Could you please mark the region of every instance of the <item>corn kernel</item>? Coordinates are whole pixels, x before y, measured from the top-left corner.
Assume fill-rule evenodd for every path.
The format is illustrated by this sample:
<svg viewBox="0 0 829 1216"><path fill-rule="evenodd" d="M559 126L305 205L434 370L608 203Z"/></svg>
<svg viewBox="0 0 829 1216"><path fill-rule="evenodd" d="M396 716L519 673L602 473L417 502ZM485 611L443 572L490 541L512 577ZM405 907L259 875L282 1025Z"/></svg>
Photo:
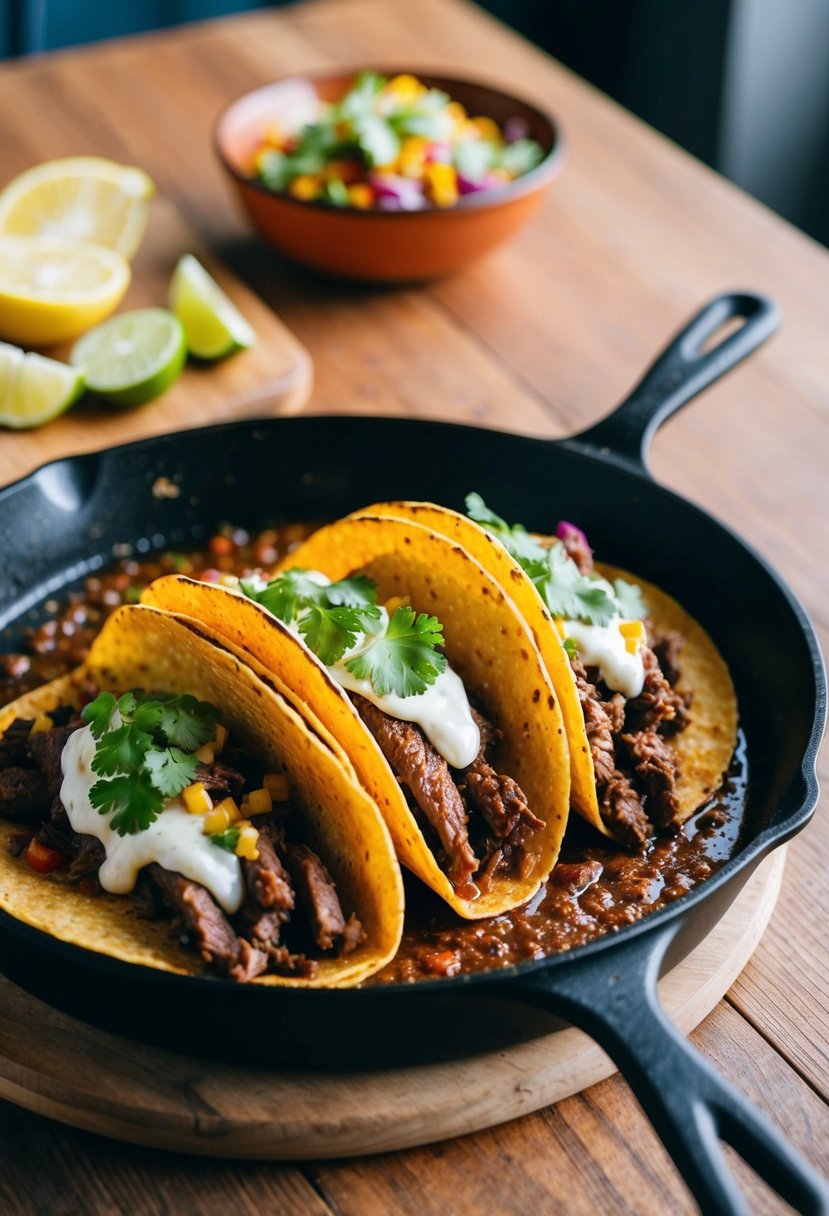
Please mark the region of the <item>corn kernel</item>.
<svg viewBox="0 0 829 1216"><path fill-rule="evenodd" d="M288 191L291 196L302 201L311 201L320 196L323 186L320 176L314 175L301 175L294 179L288 187Z"/></svg>
<svg viewBox="0 0 829 1216"><path fill-rule="evenodd" d="M465 123L467 119L467 111L458 101L451 101L445 108L445 112L453 122L457 125Z"/></svg>
<svg viewBox="0 0 829 1216"><path fill-rule="evenodd" d="M213 745L216 753L220 753L224 747L228 737L228 729L219 722L216 726L216 737Z"/></svg>
<svg viewBox="0 0 829 1216"><path fill-rule="evenodd" d="M356 183L348 187L347 191L350 205L359 209L368 209L372 206L374 199L374 193L370 185L366 183Z"/></svg>
<svg viewBox="0 0 829 1216"><path fill-rule="evenodd" d="M206 834L223 833L230 825L230 818L226 809L220 806L215 807L204 816L203 831Z"/></svg>
<svg viewBox="0 0 829 1216"><path fill-rule="evenodd" d="M265 788L250 791L248 798L248 815L255 815L269 813L272 809L272 797L269 791Z"/></svg>
<svg viewBox="0 0 829 1216"><path fill-rule="evenodd" d="M213 745L209 743L203 745L196 750L195 755L199 762L206 765L213 764L215 756L215 750Z"/></svg>
<svg viewBox="0 0 829 1216"><path fill-rule="evenodd" d="M433 163L426 166L424 174L427 194L431 201L440 207L449 207L454 205L458 199L457 173L452 165L441 163Z"/></svg>
<svg viewBox="0 0 829 1216"><path fill-rule="evenodd" d="M413 137L406 138L402 143L397 163L398 171L401 175L416 179L421 177L429 142L422 137Z"/></svg>
<svg viewBox="0 0 829 1216"><path fill-rule="evenodd" d="M259 856L257 845L259 832L250 824L240 828L238 841L236 845L235 852L237 856L253 861L258 860Z"/></svg>
<svg viewBox="0 0 829 1216"><path fill-rule="evenodd" d="M290 782L287 774L281 773L269 773L264 776L263 781L263 787L267 791L274 802L283 802L288 800L290 796Z"/></svg>
<svg viewBox="0 0 829 1216"><path fill-rule="evenodd" d="M234 824L240 817L239 809L234 799L228 796L216 804L216 809L222 809L227 813L230 824Z"/></svg>
<svg viewBox="0 0 829 1216"><path fill-rule="evenodd" d="M644 624L641 620L635 620L631 621L621 621L618 627L620 632L625 640L625 647L628 652L635 655L644 641L646 636Z"/></svg>
<svg viewBox="0 0 829 1216"><path fill-rule="evenodd" d="M182 797L187 811L192 814L207 814L212 808L212 801L203 783L197 782L187 787L183 792Z"/></svg>
<svg viewBox="0 0 829 1216"><path fill-rule="evenodd" d="M392 94L399 100L405 102L414 102L425 90L424 86L413 76L409 74L401 74L391 79L386 87L387 91Z"/></svg>
<svg viewBox="0 0 829 1216"><path fill-rule="evenodd" d="M40 714L35 719L29 732L30 736L49 731L53 728L54 724L52 718L47 714Z"/></svg>

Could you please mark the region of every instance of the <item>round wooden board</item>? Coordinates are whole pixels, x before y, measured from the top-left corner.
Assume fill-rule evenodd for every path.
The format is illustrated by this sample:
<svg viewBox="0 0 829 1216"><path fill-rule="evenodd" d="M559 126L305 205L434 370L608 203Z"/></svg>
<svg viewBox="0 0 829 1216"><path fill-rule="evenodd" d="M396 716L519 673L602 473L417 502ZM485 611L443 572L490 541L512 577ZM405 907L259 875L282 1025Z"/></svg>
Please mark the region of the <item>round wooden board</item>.
<svg viewBox="0 0 829 1216"><path fill-rule="evenodd" d="M583 1033L571 1028L490 1056L415 1068L342 1075L264 1070L223 1065L153 1049L93 1028L63 1015L0 977L0 1097L76 1127L144 1145L212 1156L269 1159L331 1158L395 1150L466 1134L532 1112L591 1086L615 1071L610 1059ZM776 903L784 869L785 849L777 850L758 870L737 901L705 941L659 984L664 1008L686 1035L712 1010L742 970L761 938Z"/></svg>

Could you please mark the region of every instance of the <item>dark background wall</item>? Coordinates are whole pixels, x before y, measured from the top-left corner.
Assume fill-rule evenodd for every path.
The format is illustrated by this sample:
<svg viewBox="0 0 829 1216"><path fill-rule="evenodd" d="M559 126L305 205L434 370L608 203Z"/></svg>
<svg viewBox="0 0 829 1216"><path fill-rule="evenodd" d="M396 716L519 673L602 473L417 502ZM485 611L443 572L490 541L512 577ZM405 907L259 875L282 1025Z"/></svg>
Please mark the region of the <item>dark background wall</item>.
<svg viewBox="0 0 829 1216"><path fill-rule="evenodd" d="M484 7L546 49L587 79L822 242L829 245L829 0L477 0ZM263 0L63 0L0 0L0 56L25 54L269 5Z"/></svg>

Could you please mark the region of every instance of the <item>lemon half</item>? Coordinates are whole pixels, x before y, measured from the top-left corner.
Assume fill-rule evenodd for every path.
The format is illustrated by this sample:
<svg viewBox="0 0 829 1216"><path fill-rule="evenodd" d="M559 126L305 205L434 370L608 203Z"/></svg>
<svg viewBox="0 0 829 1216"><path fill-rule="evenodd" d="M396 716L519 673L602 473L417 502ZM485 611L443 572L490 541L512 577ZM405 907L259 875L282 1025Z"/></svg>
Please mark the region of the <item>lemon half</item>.
<svg viewBox="0 0 829 1216"><path fill-rule="evenodd" d="M107 248L58 237L1 235L0 240L0 338L25 346L41 347L74 338L109 315L121 300L130 282L130 267L121 255Z"/></svg>
<svg viewBox="0 0 829 1216"><path fill-rule="evenodd" d="M102 245L119 253L126 259L132 258L141 242L147 224L148 204L154 193L154 183L143 170L95 157L74 157L51 161L35 166L14 179L0 193L0 234L59 237Z"/></svg>

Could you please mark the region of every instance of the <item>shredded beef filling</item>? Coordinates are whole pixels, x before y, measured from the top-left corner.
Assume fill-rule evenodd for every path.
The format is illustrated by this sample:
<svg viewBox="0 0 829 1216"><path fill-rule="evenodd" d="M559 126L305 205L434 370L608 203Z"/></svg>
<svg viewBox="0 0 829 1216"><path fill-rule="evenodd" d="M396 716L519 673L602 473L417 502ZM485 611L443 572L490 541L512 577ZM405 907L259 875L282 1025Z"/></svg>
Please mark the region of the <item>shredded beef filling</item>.
<svg viewBox="0 0 829 1216"><path fill-rule="evenodd" d="M374 737L420 821L438 838L437 858L457 893L468 899L487 889L496 873L503 870L525 876L532 868L536 856L528 849L528 836L545 825L531 810L520 787L511 777L497 773L485 754L498 738L498 732L482 715L472 710L481 734L481 748L474 762L463 771L452 770L416 724L393 718L365 699L354 693L352 701ZM470 830L474 830L477 851L470 840Z"/></svg>
<svg viewBox="0 0 829 1216"><path fill-rule="evenodd" d="M680 656L683 640L677 631L658 636L648 622L649 644L641 650L646 677L640 695L627 700L619 693L613 693L602 682L597 669L585 669L577 656L571 659L595 775L600 815L616 840L630 847L638 847L657 829L676 828L679 805L675 790L680 771L679 757L665 740L687 727L692 694L679 692L673 687L681 675Z"/></svg>
<svg viewBox="0 0 829 1216"><path fill-rule="evenodd" d="M303 845L286 843L284 825L274 814L257 818L259 859L241 861L247 893L242 908L232 917L227 916L204 886L153 863L142 869L132 897L137 911L142 917L171 919L201 957L221 974L243 983L266 972L305 977L315 974L319 962L282 940L284 932L322 950L344 955L358 948L365 936L357 916L345 917L334 883L317 854ZM70 882L93 882L105 858L104 846L95 837L74 832L59 796L63 778L60 760L67 738L83 722L64 709L52 716L60 725L31 736L32 720L15 719L0 740L0 816L27 819L32 826L10 837L9 851L20 858L32 837L63 854L68 863L65 873ZM256 770L249 758L228 748L233 764L218 760L198 768L197 777L215 797L232 796L238 801L248 783L239 768ZM305 914L307 929L296 912L299 905Z"/></svg>

